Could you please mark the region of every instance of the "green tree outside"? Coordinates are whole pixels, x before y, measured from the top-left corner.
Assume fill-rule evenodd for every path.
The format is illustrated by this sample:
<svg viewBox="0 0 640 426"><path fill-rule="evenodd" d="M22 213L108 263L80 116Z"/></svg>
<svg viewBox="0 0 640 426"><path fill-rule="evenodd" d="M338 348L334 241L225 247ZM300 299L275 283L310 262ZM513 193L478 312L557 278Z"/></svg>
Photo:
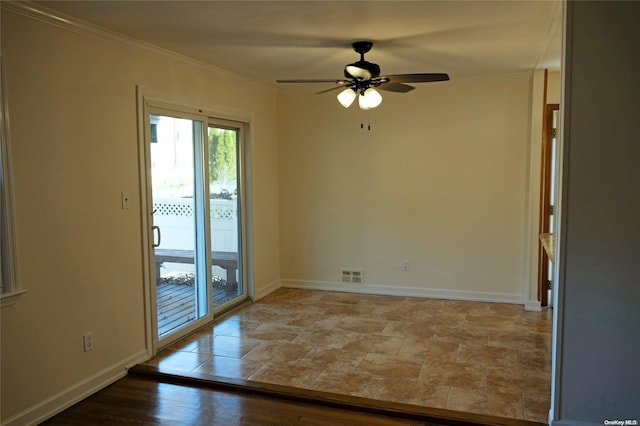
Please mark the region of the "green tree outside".
<svg viewBox="0 0 640 426"><path fill-rule="evenodd" d="M237 132L234 130L215 128L208 128L209 157L209 178L210 184L215 182L226 186L229 182L235 185L237 178L236 140Z"/></svg>

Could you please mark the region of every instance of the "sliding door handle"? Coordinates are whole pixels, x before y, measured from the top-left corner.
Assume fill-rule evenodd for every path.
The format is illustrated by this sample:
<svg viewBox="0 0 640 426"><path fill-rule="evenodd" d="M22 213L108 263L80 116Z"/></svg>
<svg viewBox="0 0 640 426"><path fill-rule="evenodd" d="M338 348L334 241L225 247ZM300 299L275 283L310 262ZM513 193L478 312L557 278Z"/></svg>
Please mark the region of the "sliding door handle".
<svg viewBox="0 0 640 426"><path fill-rule="evenodd" d="M161 244L161 234L160 227L158 226L152 226L152 231L154 234L154 239L153 237L154 242L153 243L153 247L156 248L160 246ZM156 240L155 236L157 232L157 243L155 242Z"/></svg>

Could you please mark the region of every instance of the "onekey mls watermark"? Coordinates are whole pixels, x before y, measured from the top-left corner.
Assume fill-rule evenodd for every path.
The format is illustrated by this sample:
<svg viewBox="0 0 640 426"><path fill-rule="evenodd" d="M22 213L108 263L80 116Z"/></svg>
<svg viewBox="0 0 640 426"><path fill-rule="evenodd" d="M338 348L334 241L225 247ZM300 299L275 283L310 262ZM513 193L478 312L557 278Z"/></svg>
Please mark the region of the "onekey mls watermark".
<svg viewBox="0 0 640 426"><path fill-rule="evenodd" d="M614 420L610 420L608 419L603 421L604 426L605 425L612 426L637 426L638 424L638 420L636 419Z"/></svg>

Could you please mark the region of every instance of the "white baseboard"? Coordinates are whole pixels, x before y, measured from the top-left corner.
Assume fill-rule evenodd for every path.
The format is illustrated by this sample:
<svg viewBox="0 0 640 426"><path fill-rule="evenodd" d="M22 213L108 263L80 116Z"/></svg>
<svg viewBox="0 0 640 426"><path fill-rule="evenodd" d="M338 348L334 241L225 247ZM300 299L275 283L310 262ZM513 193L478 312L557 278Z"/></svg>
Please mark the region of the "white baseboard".
<svg viewBox="0 0 640 426"><path fill-rule="evenodd" d="M253 300L257 301L265 297L282 287L280 279L273 281L265 286L259 288L255 290Z"/></svg>
<svg viewBox="0 0 640 426"><path fill-rule="evenodd" d="M102 370L90 377L68 388L4 421L2 425L9 426L14 426L36 425L68 408L125 376L129 367L144 361L149 358L147 351L143 350Z"/></svg>
<svg viewBox="0 0 640 426"><path fill-rule="evenodd" d="M524 305L526 311L531 311L538 312L542 311L541 302L537 301L527 300Z"/></svg>
<svg viewBox="0 0 640 426"><path fill-rule="evenodd" d="M478 301L500 303L523 304L525 303L522 295L515 294L484 292L452 290L397 286L370 284L355 284L332 282L286 279L281 280L281 286L287 288L293 288L321 290L373 294L395 296L423 297L432 298L456 300Z"/></svg>

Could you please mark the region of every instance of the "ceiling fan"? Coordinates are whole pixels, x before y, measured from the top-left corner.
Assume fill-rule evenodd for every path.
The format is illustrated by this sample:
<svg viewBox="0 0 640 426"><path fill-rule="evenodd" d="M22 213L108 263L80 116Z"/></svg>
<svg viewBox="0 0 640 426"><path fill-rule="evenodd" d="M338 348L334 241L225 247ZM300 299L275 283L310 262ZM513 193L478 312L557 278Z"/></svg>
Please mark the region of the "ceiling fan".
<svg viewBox="0 0 640 426"><path fill-rule="evenodd" d="M364 55L372 49L373 41L358 41L351 44L355 52L360 54L360 60L345 66L344 71L345 79L308 79L276 80L280 83L334 83L338 86L319 92L323 93L345 87L337 96L339 103L347 108L354 102L355 98L359 97L359 107L364 110L377 107L382 101L382 96L375 88L392 92L405 93L416 88L405 83L435 82L450 80L447 73L427 73L401 74L380 76L380 65L364 60Z"/></svg>

